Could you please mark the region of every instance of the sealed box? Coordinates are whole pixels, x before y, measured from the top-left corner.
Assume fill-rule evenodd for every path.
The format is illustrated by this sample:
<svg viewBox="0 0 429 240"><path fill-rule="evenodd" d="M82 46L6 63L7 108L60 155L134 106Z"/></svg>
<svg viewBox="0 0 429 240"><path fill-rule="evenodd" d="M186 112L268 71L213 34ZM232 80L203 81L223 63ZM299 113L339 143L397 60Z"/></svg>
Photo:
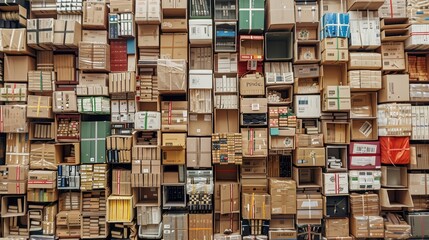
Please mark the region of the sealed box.
<svg viewBox="0 0 429 240"><path fill-rule="evenodd" d="M330 239L333 238L331 239L341 238L341 239L349 237L349 219L347 218L341 218L335 219L337 218L329 218L325 220L325 236Z"/></svg>
<svg viewBox="0 0 429 240"><path fill-rule="evenodd" d="M267 156L268 151L267 140L268 142L267 135L267 129L265 128L242 128L241 130L242 134L243 146L243 156L252 157L263 157Z"/></svg>
<svg viewBox="0 0 429 240"><path fill-rule="evenodd" d="M398 74L396 75L384 75L383 78L382 84L383 88L379 91L379 101L380 103L389 102L404 102L409 101L409 75L407 74Z"/></svg>
<svg viewBox="0 0 429 240"><path fill-rule="evenodd" d="M81 41L82 37L82 32L81 25L80 23L75 21L59 20L55 20L54 31L53 44L58 47L64 47L77 48L80 41Z"/></svg>
<svg viewBox="0 0 429 240"><path fill-rule="evenodd" d="M283 230L270 230L269 233L269 239L275 240L292 239L296 239L297 237L297 235L296 230L289 230L285 229Z"/></svg>
<svg viewBox="0 0 429 240"><path fill-rule="evenodd" d="M33 48L40 50L48 50L52 49L54 41L54 18L47 18L45 19L27 19L27 44Z"/></svg>
<svg viewBox="0 0 429 240"><path fill-rule="evenodd" d="M189 115L188 130L188 135L191 136L211 136L212 132L213 132L212 121L213 119L212 114L198 114L190 113Z"/></svg>
<svg viewBox="0 0 429 240"><path fill-rule="evenodd" d="M131 171L129 170L117 169L113 169L112 172L112 190L111 194L114 195L127 196L132 195L131 186Z"/></svg>
<svg viewBox="0 0 429 240"><path fill-rule="evenodd" d="M192 44L210 44L212 43L212 39L213 25L211 20L207 19L192 19L190 20L189 21L189 31L190 33L189 38L189 42Z"/></svg>
<svg viewBox="0 0 429 240"><path fill-rule="evenodd" d="M278 1L269 0L266 2L267 12L267 24L268 30L290 30L294 27L295 23L294 1L290 0L286 0Z"/></svg>
<svg viewBox="0 0 429 240"><path fill-rule="evenodd" d="M349 61L348 55L349 56L348 50L331 49L327 49L321 53L321 60L323 64L334 63L345 63Z"/></svg>
<svg viewBox="0 0 429 240"><path fill-rule="evenodd" d="M242 196L242 218L245 219L270 219L271 217L270 195L266 194L253 194L243 193Z"/></svg>
<svg viewBox="0 0 429 240"><path fill-rule="evenodd" d="M159 48L160 45L159 41L160 37L159 26L157 25L137 25L137 46L140 48Z"/></svg>
<svg viewBox="0 0 429 240"><path fill-rule="evenodd" d="M261 74L257 73L253 74L247 74L244 76L240 78L240 95L244 96L265 95L264 78Z"/></svg>
<svg viewBox="0 0 429 240"><path fill-rule="evenodd" d="M378 16L378 12L374 11L349 11L350 21L350 49L374 49L378 48L381 44L380 32L380 21Z"/></svg>
<svg viewBox="0 0 429 240"><path fill-rule="evenodd" d="M54 113L73 112L77 112L78 108L77 107L77 97L75 91L54 91L52 101L53 99L53 111Z"/></svg>
<svg viewBox="0 0 429 240"><path fill-rule="evenodd" d="M52 97L48 96L40 96L30 95L28 96L27 105L27 117L30 118L46 118L48 119L53 118L52 107Z"/></svg>
<svg viewBox="0 0 429 240"><path fill-rule="evenodd" d="M379 195L374 193L368 193L362 194L352 193L350 196L350 206L352 215L359 216L357 215L376 216L380 215Z"/></svg>
<svg viewBox="0 0 429 240"><path fill-rule="evenodd" d="M23 181L27 179L28 170L28 166L14 165L4 165L0 166L0 181L4 182L7 181Z"/></svg>
<svg viewBox="0 0 429 240"><path fill-rule="evenodd" d="M304 223L307 221L320 221L323 217L323 202L322 195L319 193L312 193L308 194L297 194L297 213L296 217L298 223Z"/></svg>
<svg viewBox="0 0 429 240"><path fill-rule="evenodd" d="M56 188L56 181L57 175L56 171L33 170L32 170L28 172L28 189L52 189Z"/></svg>
<svg viewBox="0 0 429 240"><path fill-rule="evenodd" d="M378 130L379 136L411 136L412 128L412 108L410 104L398 104L382 104L378 105L378 111L377 115L378 117Z"/></svg>
<svg viewBox="0 0 429 240"><path fill-rule="evenodd" d="M110 114L110 98L99 96L101 97L94 97L90 96L92 97L79 97L77 100L78 112L82 114L94 114L92 115L102 114L100 115Z"/></svg>
<svg viewBox="0 0 429 240"><path fill-rule="evenodd" d="M258 193L264 194L268 192L268 180L264 178L251 178L254 177L261 177L261 175L253 174L255 175L250 176L246 176L246 173L242 175L241 184L241 192L249 194ZM243 160L243 164L247 165L249 161L245 160ZM249 169L244 169L247 167L242 167L242 170L246 171ZM253 169L256 170L258 169Z"/></svg>
<svg viewBox="0 0 429 240"><path fill-rule="evenodd" d="M57 160L55 157L55 145L53 144L36 143L32 143L31 145L30 158L30 169L40 169L53 170L57 170Z"/></svg>
<svg viewBox="0 0 429 240"><path fill-rule="evenodd" d="M240 104L240 109L241 113L266 113L268 108L267 107L267 99L265 98L242 98Z"/></svg>
<svg viewBox="0 0 429 240"><path fill-rule="evenodd" d="M383 5L378 9L378 13L380 18L390 19L391 17L392 19L399 18L406 18L407 16L407 5L405 0L395 0L391 1L389 0L385 0Z"/></svg>
<svg viewBox="0 0 429 240"><path fill-rule="evenodd" d="M405 60L404 43L402 42L391 42L389 43L383 43L381 47L382 58L383 64L382 62L383 70L386 71L400 71L405 70Z"/></svg>
<svg viewBox="0 0 429 240"><path fill-rule="evenodd" d="M251 2L244 0L239 0L239 31L245 33L263 33L265 25L265 21L264 1L251 1Z"/></svg>
<svg viewBox="0 0 429 240"><path fill-rule="evenodd" d="M82 163L104 163L106 160L106 137L110 135L110 122L106 121L86 121L81 123L81 154L80 158Z"/></svg>
<svg viewBox="0 0 429 240"><path fill-rule="evenodd" d="M188 60L188 34L186 33L163 33L165 34L161 34L160 39L161 39L160 44L160 50L161 58L168 59L183 59Z"/></svg>
<svg viewBox="0 0 429 240"><path fill-rule="evenodd" d="M294 164L298 167L319 166L325 166L325 148L321 147L322 148L297 148L295 153L294 156Z"/></svg>
<svg viewBox="0 0 429 240"><path fill-rule="evenodd" d="M350 98L350 87L348 86L326 86L323 90L324 98L329 98L327 99L334 98L332 99L343 98Z"/></svg>
<svg viewBox="0 0 429 240"><path fill-rule="evenodd" d="M244 187L246 186L249 181L248 182L248 178L255 178L253 179L260 178L265 178L267 173L266 160L262 158L244 158L241 167L241 177L243 181L246 181L246 184L242 184L242 191L244 191Z"/></svg>
<svg viewBox="0 0 429 240"><path fill-rule="evenodd" d="M103 2L84 2L83 5L83 18L82 25L84 29L101 29L105 30L107 27L107 7L105 3Z"/></svg>
<svg viewBox="0 0 429 240"><path fill-rule="evenodd" d="M188 116L188 102L184 101L170 101L168 102L161 102L161 128L163 131L178 132L176 131L183 132L187 132Z"/></svg>
<svg viewBox="0 0 429 240"><path fill-rule="evenodd" d="M56 78L56 75L54 71L28 71L28 91L31 92L51 92L54 90Z"/></svg>
<svg viewBox="0 0 429 240"><path fill-rule="evenodd" d="M187 167L190 168L207 168L211 167L211 138L205 137L188 137L187 140L187 151L186 149L187 157Z"/></svg>
<svg viewBox="0 0 429 240"><path fill-rule="evenodd" d="M332 12L326 11L328 12L325 12L321 19L323 28L321 34L322 34L322 38L348 38L350 34L350 29L349 25L350 21L349 14L347 13L336 12ZM323 9L327 8L324 5ZM328 3L329 5L332 3Z"/></svg>
<svg viewBox="0 0 429 240"><path fill-rule="evenodd" d="M4 180L0 181L0 193L3 194L26 194L27 190L27 181L2 181Z"/></svg>
<svg viewBox="0 0 429 240"><path fill-rule="evenodd" d="M295 15L296 23L317 23L319 20L319 7L317 2L308 2L304 4L304 2L297 2L299 3L295 3Z"/></svg>
<svg viewBox="0 0 429 240"><path fill-rule="evenodd" d="M91 43L79 42L79 69L85 71L100 71L98 72L110 71L110 46L107 44Z"/></svg>
<svg viewBox="0 0 429 240"><path fill-rule="evenodd" d="M324 99L323 104L323 110L324 112L333 111L338 112L345 111L349 111L351 107L351 102L350 98L339 98L335 99Z"/></svg>
<svg viewBox="0 0 429 240"><path fill-rule="evenodd" d="M83 42L96 43L100 43L107 44L108 42L108 31L104 30L82 30L82 40Z"/></svg>
<svg viewBox="0 0 429 240"><path fill-rule="evenodd" d="M295 78L318 78L320 75L320 66L317 64L307 64L303 65L294 65L294 74Z"/></svg>
<svg viewBox="0 0 429 240"><path fill-rule="evenodd" d="M0 132L7 133L23 133L28 132L27 113L27 106L25 105L2 105L0 108L1 112L0 113L1 118L0 119Z"/></svg>
<svg viewBox="0 0 429 240"><path fill-rule="evenodd" d="M114 0L110 1L110 11L111 13L115 13L134 12L134 1L128 0Z"/></svg>
<svg viewBox="0 0 429 240"><path fill-rule="evenodd" d="M5 83L1 89L0 87L0 101L3 102L26 102L27 100L27 84L23 83L22 84L12 83Z"/></svg>
<svg viewBox="0 0 429 240"><path fill-rule="evenodd" d="M27 38L26 36L27 32L25 28L17 29L9 29L3 28L1 29L0 30L0 50L5 53L10 54L26 54L31 53L30 49L27 45Z"/></svg>
<svg viewBox="0 0 429 240"><path fill-rule="evenodd" d="M351 234L356 237L361 238L384 238L384 221L382 217L378 216L352 216L350 220L350 226Z"/></svg>
<svg viewBox="0 0 429 240"><path fill-rule="evenodd" d="M27 82L27 73L30 71L35 70L35 67L36 63L35 59L29 56L21 56L5 55L4 58L4 81L7 82Z"/></svg>
<svg viewBox="0 0 429 240"><path fill-rule="evenodd" d="M270 128L269 143L269 149L272 150L278 150L295 149L295 135L296 131L295 128L283 128L279 129L275 128Z"/></svg>
<svg viewBox="0 0 429 240"><path fill-rule="evenodd" d="M142 111L144 112L137 112L135 113L134 124L134 128L137 130L160 130L161 128L161 114L158 112L146 111Z"/></svg>
<svg viewBox="0 0 429 240"><path fill-rule="evenodd" d="M182 16L185 18L180 17L170 18L162 17L161 28L162 32L187 32L188 30L188 26L186 17Z"/></svg>
<svg viewBox="0 0 429 240"><path fill-rule="evenodd" d="M382 87L382 73L381 71L373 70L355 70L351 71L348 71L348 85L350 86L351 90L363 91L368 90L380 90Z"/></svg>
<svg viewBox="0 0 429 240"><path fill-rule="evenodd" d="M212 223L213 219L213 215L211 214L189 214L189 239L211 239L213 235L213 225Z"/></svg>
<svg viewBox="0 0 429 240"><path fill-rule="evenodd" d="M380 53L357 52L349 52L349 55L348 70L378 70L382 69L382 57Z"/></svg>
<svg viewBox="0 0 429 240"><path fill-rule="evenodd" d="M179 60L159 59L157 63L158 88L159 93L165 92L169 92L182 93L186 92L187 88L187 65L185 60Z"/></svg>
<svg viewBox="0 0 429 240"><path fill-rule="evenodd" d="M381 186L381 171L358 170L352 170L354 171L349 171L349 185L350 191L369 190L379 190Z"/></svg>
<svg viewBox="0 0 429 240"><path fill-rule="evenodd" d="M161 23L161 13L160 4L161 6L160 0L137 0L135 3L135 22L141 26L140 24L145 23L150 23L157 24Z"/></svg>
<svg viewBox="0 0 429 240"><path fill-rule="evenodd" d="M429 177L427 174L423 173L410 173L408 174L408 178L407 180L410 193L410 195L414 196L419 195L426 195L429 191Z"/></svg>
<svg viewBox="0 0 429 240"><path fill-rule="evenodd" d="M297 134L296 137L296 146L305 148L306 147L323 147L324 145L323 138L323 134Z"/></svg>
<svg viewBox="0 0 429 240"><path fill-rule="evenodd" d="M294 100L296 115L299 118L319 118L321 114L320 95L298 95L294 97Z"/></svg>
<svg viewBox="0 0 429 240"><path fill-rule="evenodd" d="M215 209L215 212L218 212L222 214L229 214L236 213L240 212L240 201L239 184L234 182L221 182L219 183L215 183L214 199L215 203L214 205Z"/></svg>
<svg viewBox="0 0 429 240"><path fill-rule="evenodd" d="M336 37L338 38L324 38L321 42L321 52L325 51L326 50L348 50L348 39L346 38L342 38ZM348 55L347 57L348 60ZM346 53L348 54L348 52Z"/></svg>
<svg viewBox="0 0 429 240"><path fill-rule="evenodd" d="M380 137L381 153L381 163L385 164L400 165L409 164L411 155L410 150L410 137Z"/></svg>
<svg viewBox="0 0 429 240"><path fill-rule="evenodd" d="M348 174L346 173L324 173L323 176L323 181L324 185L323 189L323 193L325 196L330 195L347 194L349 193L348 184Z"/></svg>
<svg viewBox="0 0 429 240"><path fill-rule="evenodd" d="M270 178L269 181L269 192L271 196L271 215L292 214L296 214L296 182L292 180L286 180Z"/></svg>
<svg viewBox="0 0 429 240"><path fill-rule="evenodd" d="M324 142L330 144L349 144L350 142L350 123L346 122L325 122L324 120L323 124Z"/></svg>
<svg viewBox="0 0 429 240"><path fill-rule="evenodd" d="M405 49L409 50L413 49L417 49L420 47L426 48L423 46L427 45L427 39L425 33L428 32L429 28L429 24L411 24L408 29L410 33L410 37L405 41Z"/></svg>

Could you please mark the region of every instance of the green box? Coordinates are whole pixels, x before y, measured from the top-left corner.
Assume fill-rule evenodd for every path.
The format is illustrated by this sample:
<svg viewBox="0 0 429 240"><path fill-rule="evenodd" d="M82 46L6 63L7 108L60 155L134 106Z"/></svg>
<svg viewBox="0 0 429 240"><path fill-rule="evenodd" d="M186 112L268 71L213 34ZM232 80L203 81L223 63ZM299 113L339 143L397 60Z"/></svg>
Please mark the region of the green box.
<svg viewBox="0 0 429 240"><path fill-rule="evenodd" d="M259 34L263 33L265 25L265 0L239 0L239 32L242 33L255 34Z"/></svg>
<svg viewBox="0 0 429 240"><path fill-rule="evenodd" d="M83 114L87 114L98 115L96 114L102 115L106 115L110 114L110 99L106 97L98 96L99 97L95 97L89 96L91 97L79 97L77 100L78 112Z"/></svg>
<svg viewBox="0 0 429 240"><path fill-rule="evenodd" d="M85 121L81 123L81 148L80 146L81 154L81 163L88 164L106 163L106 137L110 136L110 130L111 126L109 121Z"/></svg>

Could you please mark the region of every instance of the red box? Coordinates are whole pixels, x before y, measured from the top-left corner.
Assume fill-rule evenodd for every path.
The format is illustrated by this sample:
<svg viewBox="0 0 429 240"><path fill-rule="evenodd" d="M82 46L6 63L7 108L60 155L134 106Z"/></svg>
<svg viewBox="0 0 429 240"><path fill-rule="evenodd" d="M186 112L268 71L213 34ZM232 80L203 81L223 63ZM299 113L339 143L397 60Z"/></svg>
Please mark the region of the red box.
<svg viewBox="0 0 429 240"><path fill-rule="evenodd" d="M127 46L127 41L125 40L111 40L110 43L110 56L111 72L124 72L128 71L128 67Z"/></svg>
<svg viewBox="0 0 429 240"><path fill-rule="evenodd" d="M381 163L386 164L396 165L400 165L409 164L411 155L410 152L410 137L380 137L381 151Z"/></svg>
<svg viewBox="0 0 429 240"><path fill-rule="evenodd" d="M381 168L381 163L380 158L381 150L380 143L377 141L373 142L351 142L349 148L349 157L348 164L350 170L372 170Z"/></svg>

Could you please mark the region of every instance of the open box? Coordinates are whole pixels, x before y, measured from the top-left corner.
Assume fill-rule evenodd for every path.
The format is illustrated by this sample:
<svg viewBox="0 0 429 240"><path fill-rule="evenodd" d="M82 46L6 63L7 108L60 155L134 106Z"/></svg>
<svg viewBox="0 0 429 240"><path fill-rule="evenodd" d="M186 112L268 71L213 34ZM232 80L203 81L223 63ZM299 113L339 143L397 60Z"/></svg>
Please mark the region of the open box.
<svg viewBox="0 0 429 240"><path fill-rule="evenodd" d="M320 56L319 43L300 42L296 42L294 46L294 56L295 54L294 63L297 64L305 64L318 63L320 60Z"/></svg>
<svg viewBox="0 0 429 240"><path fill-rule="evenodd" d="M324 140L325 144L349 144L350 142L350 123L346 122L331 122L323 121L323 128Z"/></svg>
<svg viewBox="0 0 429 240"><path fill-rule="evenodd" d="M408 184L407 167L391 166L381 166L381 172L382 170L381 179L381 183L382 187L395 188L408 188Z"/></svg>
<svg viewBox="0 0 429 240"><path fill-rule="evenodd" d="M240 61L246 61L250 60L263 61L264 59L264 36L256 35L241 35L240 38L240 52L239 50L240 57Z"/></svg>
<svg viewBox="0 0 429 240"><path fill-rule="evenodd" d="M28 239L28 217L26 214L25 216L13 217L8 217L2 218L2 227L3 237L13 239Z"/></svg>
<svg viewBox="0 0 429 240"><path fill-rule="evenodd" d="M55 144L55 157L58 164L67 165L73 165L80 164L80 143L57 143L59 144Z"/></svg>
<svg viewBox="0 0 429 240"><path fill-rule="evenodd" d="M159 187L144 187L140 188L133 188L133 195L135 196L137 204L138 203L140 203L151 206L160 206L161 204L161 188Z"/></svg>
<svg viewBox="0 0 429 240"><path fill-rule="evenodd" d="M236 52L237 48L237 23L235 22L216 22L214 28L214 33L215 37L214 42L215 45L214 50L216 52Z"/></svg>
<svg viewBox="0 0 429 240"><path fill-rule="evenodd" d="M321 68L321 76L322 88L326 87L327 86L347 86L347 65L345 64L338 64L334 65L322 65Z"/></svg>
<svg viewBox="0 0 429 240"><path fill-rule="evenodd" d="M215 109L214 119L215 125L215 132L222 133L234 133L239 132L239 110L237 109Z"/></svg>
<svg viewBox="0 0 429 240"><path fill-rule="evenodd" d="M162 205L164 209L167 209L173 207L186 207L186 186L183 184L170 184L168 185L163 185L162 187L163 191L163 195L162 200L163 198L163 203Z"/></svg>
<svg viewBox="0 0 429 240"><path fill-rule="evenodd" d="M352 92L351 95L351 103L350 118L354 119L357 118L376 118L377 116L377 92L370 92L360 93Z"/></svg>
<svg viewBox="0 0 429 240"><path fill-rule="evenodd" d="M297 184L297 188L320 188L323 186L322 179L322 168L320 167L309 167L303 168L293 167L293 179L295 180Z"/></svg>
<svg viewBox="0 0 429 240"><path fill-rule="evenodd" d="M214 73L237 73L238 54L236 53L218 53L214 55Z"/></svg>
<svg viewBox="0 0 429 240"><path fill-rule="evenodd" d="M272 150L291 150L295 149L295 135L296 129L294 128L270 128L269 141L269 149Z"/></svg>
<svg viewBox="0 0 429 240"><path fill-rule="evenodd" d="M26 195L6 195L1 198L1 217L3 218L8 217L12 217L25 216L27 213L27 200Z"/></svg>
<svg viewBox="0 0 429 240"><path fill-rule="evenodd" d="M429 53L425 52L421 53L411 52L413 53L407 52L406 53L405 59L406 63L406 72L409 73L409 78L410 82L424 82L429 81Z"/></svg>
<svg viewBox="0 0 429 240"><path fill-rule="evenodd" d="M215 165L214 168L214 174L215 182L239 182L239 166L230 164L228 165Z"/></svg>
<svg viewBox="0 0 429 240"><path fill-rule="evenodd" d="M317 43L319 40L319 35L318 26L309 24L310 25L301 24L296 26L295 27L295 42L308 43Z"/></svg>
<svg viewBox="0 0 429 240"><path fill-rule="evenodd" d="M56 139L54 139L58 142L79 142L80 140L80 122L81 124L80 114L57 114L55 118L55 129L56 135L55 133Z"/></svg>
<svg viewBox="0 0 429 240"><path fill-rule="evenodd" d="M378 123L377 118L369 118L367 119L352 119L350 120L351 128L351 140L358 141L362 141L362 140L366 141L371 140L378 140Z"/></svg>
<svg viewBox="0 0 429 240"><path fill-rule="evenodd" d="M319 94L320 92L320 82L319 77L314 77L316 78L300 78L295 80L294 85L294 93L297 94Z"/></svg>
<svg viewBox="0 0 429 240"><path fill-rule="evenodd" d="M29 126L29 140L51 140L55 139L55 124L52 122L31 122Z"/></svg>
<svg viewBox="0 0 429 240"><path fill-rule="evenodd" d="M164 184L174 184L185 183L185 173L186 175L185 169L183 165L169 165L165 166L162 166L163 185Z"/></svg>
<svg viewBox="0 0 429 240"><path fill-rule="evenodd" d="M379 192L380 198L380 203L381 207L388 208L395 208L410 207L414 207L410 193L408 189L393 189L381 188Z"/></svg>
<svg viewBox="0 0 429 240"><path fill-rule="evenodd" d="M285 85L283 86L269 86L266 88L267 100L269 105L277 105L290 104L292 103L293 93L293 86L291 85Z"/></svg>
<svg viewBox="0 0 429 240"><path fill-rule="evenodd" d="M283 61L292 60L293 56L293 32L266 32L265 35L265 60L270 61Z"/></svg>
<svg viewBox="0 0 429 240"><path fill-rule="evenodd" d="M347 161L347 146L326 146L326 164L325 169L326 167L326 172L338 172L347 171L347 166L348 168Z"/></svg>

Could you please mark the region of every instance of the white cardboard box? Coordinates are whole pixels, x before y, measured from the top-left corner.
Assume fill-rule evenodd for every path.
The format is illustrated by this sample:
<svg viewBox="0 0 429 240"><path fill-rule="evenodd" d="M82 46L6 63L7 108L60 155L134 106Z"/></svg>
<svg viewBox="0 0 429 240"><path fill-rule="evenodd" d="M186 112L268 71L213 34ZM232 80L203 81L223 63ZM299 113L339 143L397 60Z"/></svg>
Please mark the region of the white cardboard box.
<svg viewBox="0 0 429 240"><path fill-rule="evenodd" d="M213 85L213 78L212 71L210 70L189 70L189 89L212 89Z"/></svg>
<svg viewBox="0 0 429 240"><path fill-rule="evenodd" d="M189 39L190 43L195 44L208 44L212 43L212 37L213 27L212 20L208 19L192 19L190 20L189 21Z"/></svg>
<svg viewBox="0 0 429 240"><path fill-rule="evenodd" d="M160 130L161 124L161 116L160 112L143 111L141 112L136 112L135 115L134 121L135 127L133 127L137 130Z"/></svg>
<svg viewBox="0 0 429 240"><path fill-rule="evenodd" d="M350 185L349 186L351 191L356 190L379 190L381 186L381 171L377 171L357 170L352 170L354 171L349 171L349 181Z"/></svg>
<svg viewBox="0 0 429 240"><path fill-rule="evenodd" d="M323 180L324 185L323 192L324 195L349 194L348 187L348 174L346 173L324 173Z"/></svg>
<svg viewBox="0 0 429 240"><path fill-rule="evenodd" d="M320 95L296 95L294 100L296 116L299 118L319 118L321 115L321 108Z"/></svg>

